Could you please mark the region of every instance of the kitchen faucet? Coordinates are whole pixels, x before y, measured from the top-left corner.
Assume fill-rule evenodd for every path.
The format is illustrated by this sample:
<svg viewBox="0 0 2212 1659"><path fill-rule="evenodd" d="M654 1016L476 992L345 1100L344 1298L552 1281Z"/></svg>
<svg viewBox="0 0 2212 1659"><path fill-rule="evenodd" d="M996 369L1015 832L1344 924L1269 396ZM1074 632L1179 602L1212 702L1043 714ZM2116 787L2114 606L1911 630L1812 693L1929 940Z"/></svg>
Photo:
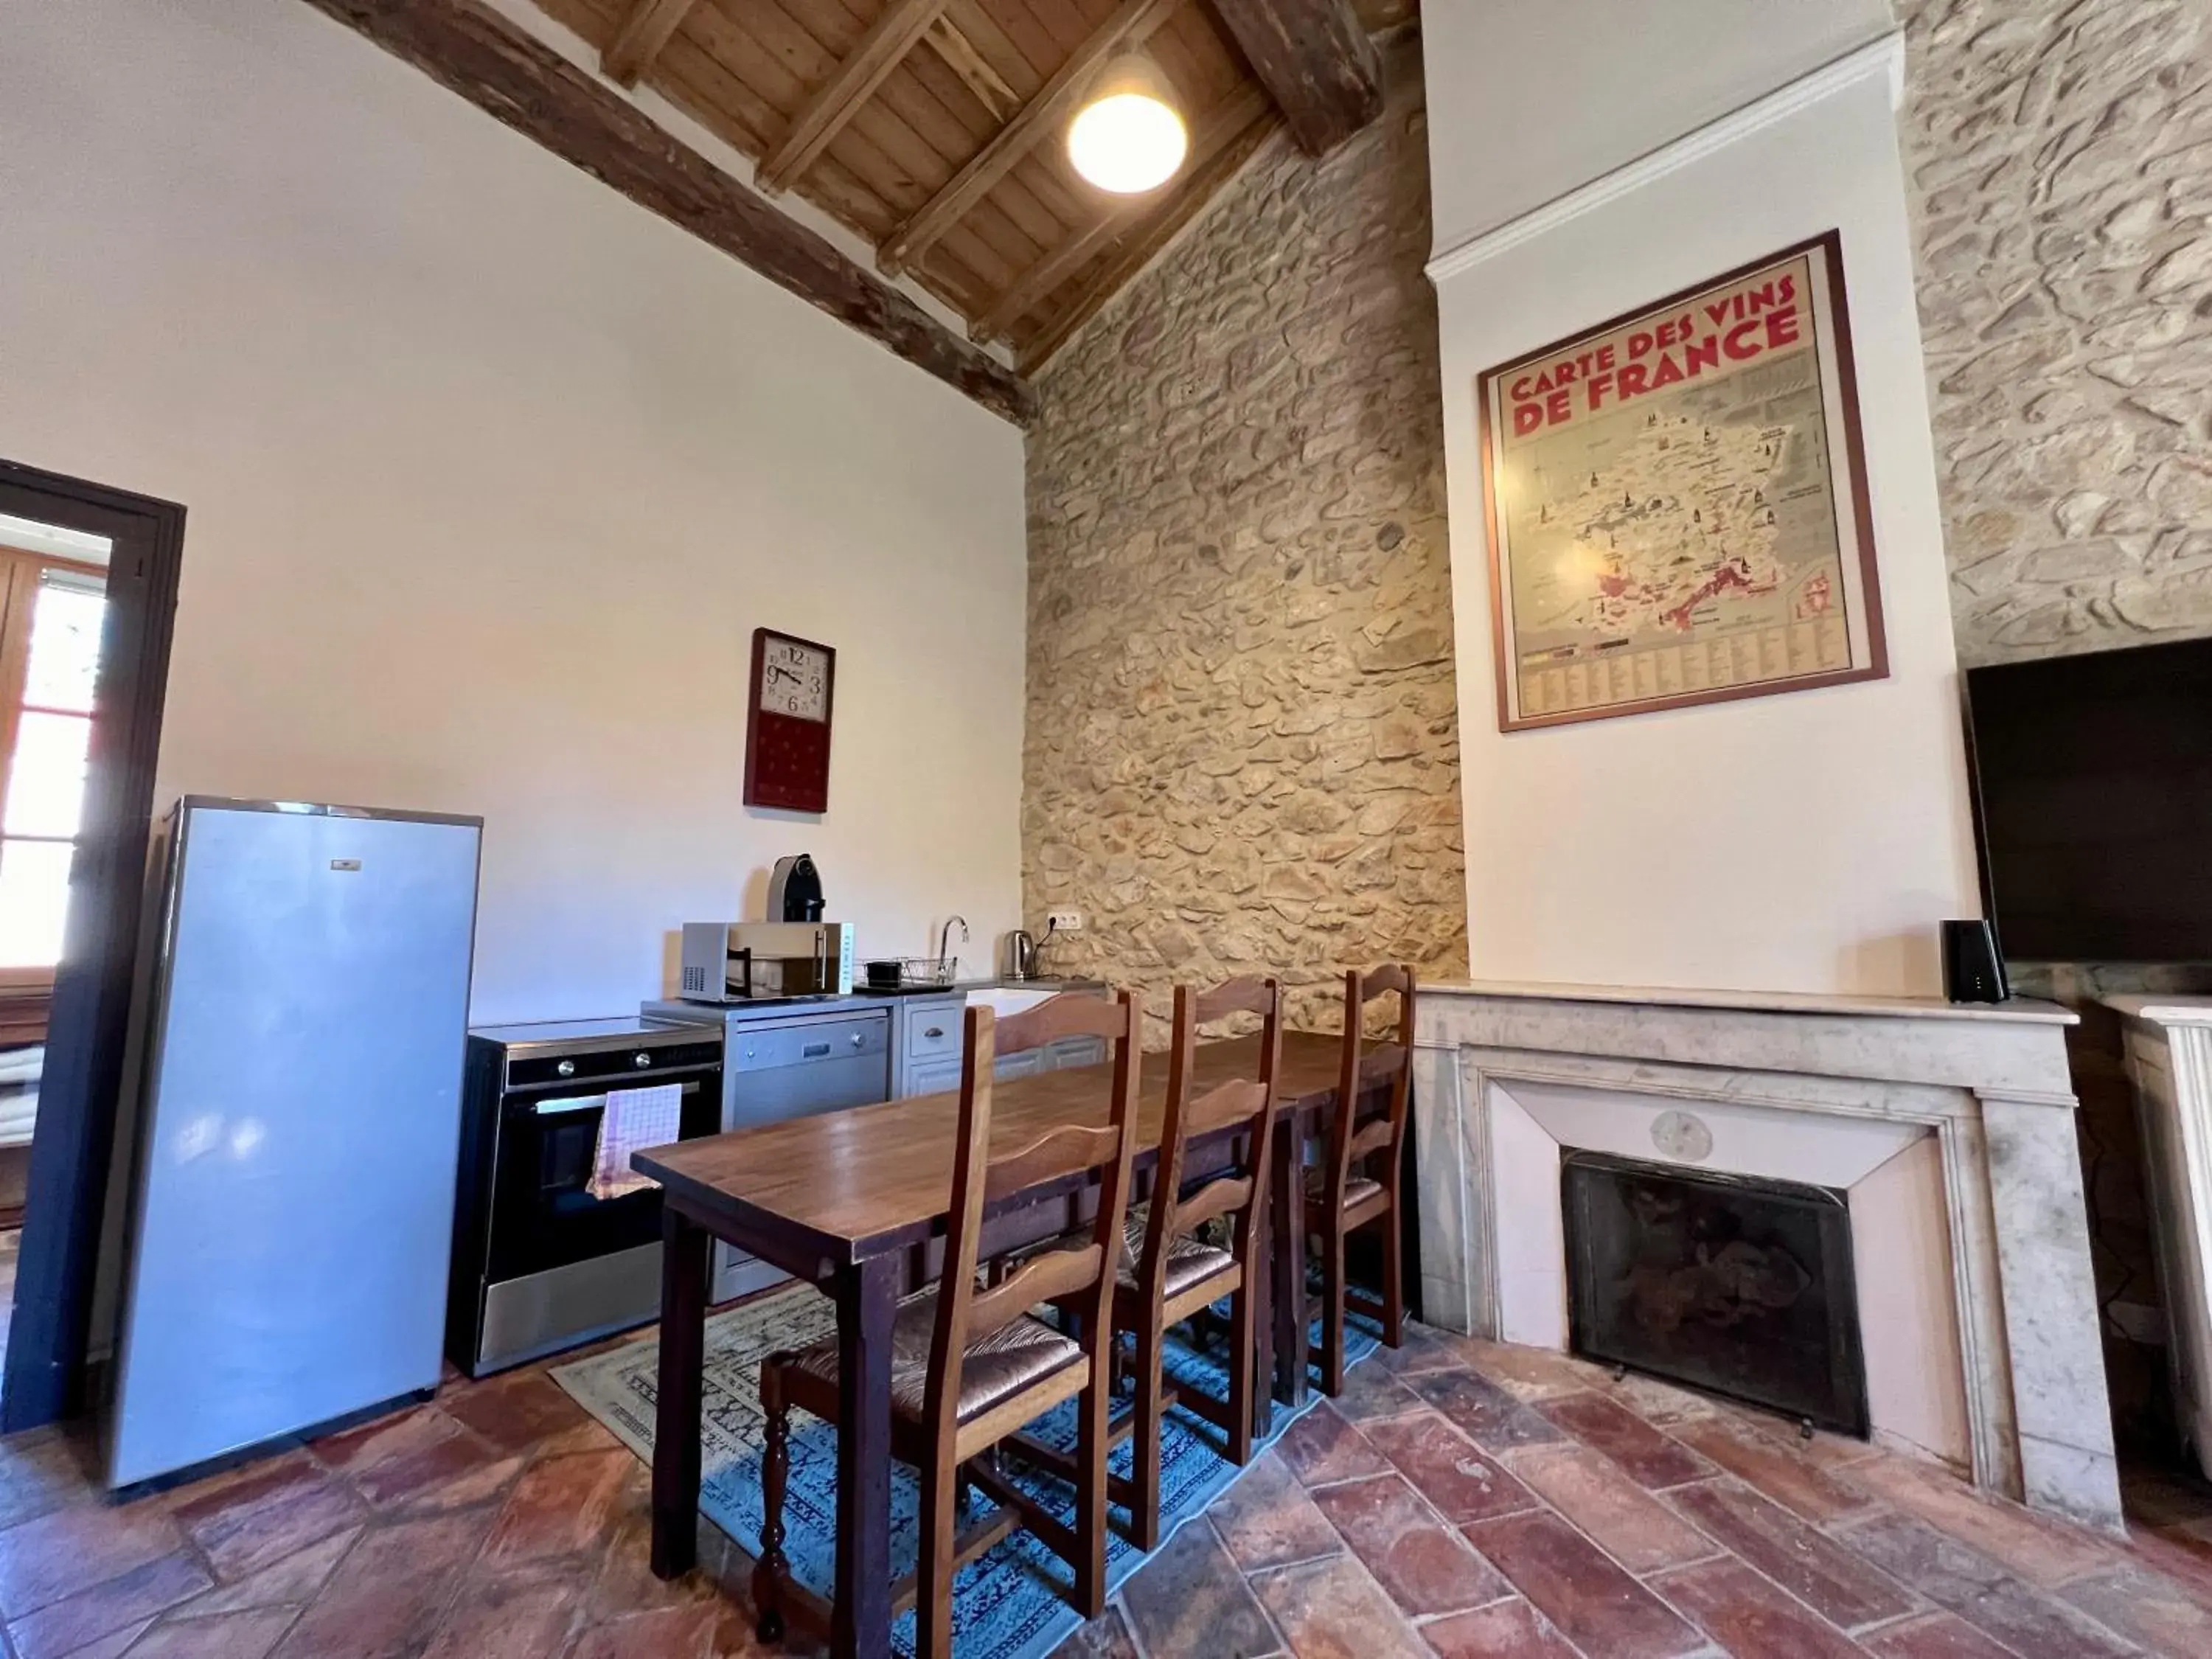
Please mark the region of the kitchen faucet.
<svg viewBox="0 0 2212 1659"><path fill-rule="evenodd" d="M948 917L940 931L939 961L941 969L950 977L957 959L948 956L948 940L951 928L956 922L960 927L963 944L967 943L970 937L968 925L963 917L956 915Z"/></svg>

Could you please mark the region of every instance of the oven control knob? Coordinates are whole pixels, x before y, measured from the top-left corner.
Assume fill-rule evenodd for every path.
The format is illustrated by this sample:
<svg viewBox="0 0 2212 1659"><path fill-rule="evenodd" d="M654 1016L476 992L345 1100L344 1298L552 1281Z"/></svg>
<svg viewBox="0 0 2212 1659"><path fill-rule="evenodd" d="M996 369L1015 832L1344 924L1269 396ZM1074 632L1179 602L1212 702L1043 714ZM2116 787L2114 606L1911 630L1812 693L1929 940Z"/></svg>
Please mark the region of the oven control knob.
<svg viewBox="0 0 2212 1659"><path fill-rule="evenodd" d="M856 1032L851 1035L850 1040L852 1046L856 1048L862 1047L864 1042L863 1034Z"/></svg>
<svg viewBox="0 0 2212 1659"><path fill-rule="evenodd" d="M640 1069L649 1068L653 1061L649 1052L641 1051L633 1056L634 1066Z"/></svg>
<svg viewBox="0 0 2212 1659"><path fill-rule="evenodd" d="M576 1068L574 1060L563 1059L556 1064L556 1073L559 1076L566 1078L574 1075Z"/></svg>

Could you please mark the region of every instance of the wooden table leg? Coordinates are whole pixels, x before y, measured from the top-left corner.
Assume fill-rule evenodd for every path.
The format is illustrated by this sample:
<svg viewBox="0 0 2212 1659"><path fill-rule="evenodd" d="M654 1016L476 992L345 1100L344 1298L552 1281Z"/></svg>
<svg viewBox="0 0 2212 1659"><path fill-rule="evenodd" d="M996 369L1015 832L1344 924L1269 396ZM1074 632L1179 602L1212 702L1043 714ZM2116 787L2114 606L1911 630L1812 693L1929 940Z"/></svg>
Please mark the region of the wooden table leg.
<svg viewBox="0 0 2212 1659"><path fill-rule="evenodd" d="M839 1269L835 1287L839 1323L841 1398L845 1415L839 1431L836 1573L832 1638L834 1659L885 1659L890 1651L890 1358L901 1264L899 1257L886 1254Z"/></svg>
<svg viewBox="0 0 2212 1659"><path fill-rule="evenodd" d="M1274 1396L1293 1407L1303 1406L1308 1393L1308 1323L1304 1282L1304 1114L1294 1112L1278 1123L1274 1138L1271 1206L1273 1224L1270 1253L1273 1310Z"/></svg>
<svg viewBox="0 0 2212 1659"><path fill-rule="evenodd" d="M657 1410L652 1487L651 1571L662 1580L680 1577L696 1563L702 1452L701 1425L704 1328L710 1240L705 1231L665 1206Z"/></svg>
<svg viewBox="0 0 2212 1659"><path fill-rule="evenodd" d="M1273 1237L1275 1221L1271 1194L1269 1209L1261 1217L1255 1243L1260 1259L1246 1267L1253 1304L1253 1428L1255 1437L1264 1439L1273 1430L1275 1384L1273 1310L1279 1297L1273 1281L1275 1260L1279 1253Z"/></svg>

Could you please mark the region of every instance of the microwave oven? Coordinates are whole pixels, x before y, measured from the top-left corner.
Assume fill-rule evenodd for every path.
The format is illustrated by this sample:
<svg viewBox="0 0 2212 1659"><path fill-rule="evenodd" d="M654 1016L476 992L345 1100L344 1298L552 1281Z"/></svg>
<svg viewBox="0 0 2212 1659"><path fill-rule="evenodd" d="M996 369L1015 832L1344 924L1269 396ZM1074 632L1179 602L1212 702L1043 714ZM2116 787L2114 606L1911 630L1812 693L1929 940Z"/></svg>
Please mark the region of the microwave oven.
<svg viewBox="0 0 2212 1659"><path fill-rule="evenodd" d="M853 925L827 922L701 923L684 923L682 932L680 996L688 1000L725 1003L851 994L856 955Z"/></svg>

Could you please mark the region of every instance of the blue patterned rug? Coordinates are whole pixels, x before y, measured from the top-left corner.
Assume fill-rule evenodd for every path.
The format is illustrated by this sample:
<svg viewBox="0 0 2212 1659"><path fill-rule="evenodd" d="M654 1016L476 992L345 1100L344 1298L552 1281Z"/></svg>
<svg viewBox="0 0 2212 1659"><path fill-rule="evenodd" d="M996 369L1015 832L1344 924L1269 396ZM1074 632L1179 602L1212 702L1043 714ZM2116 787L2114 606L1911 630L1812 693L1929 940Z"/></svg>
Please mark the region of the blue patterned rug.
<svg viewBox="0 0 2212 1659"><path fill-rule="evenodd" d="M758 1394L759 1363L770 1352L802 1346L835 1331L834 1305L811 1288L796 1287L710 1317L705 1340L702 1510L750 1553L757 1555L763 1514L759 1474L764 1440ZM1066 1566L1027 1532L1019 1530L963 1571L955 1587L955 1636L961 1659L1042 1659L1083 1622L1058 1590L1072 1582ZM836 1449L835 1427L803 1411L793 1412L790 1473L785 1510L787 1553L796 1578L826 1598L833 1589ZM556 1381L640 1457L652 1460L659 1347L648 1338L550 1372ZM1164 1427L1161 1496L1164 1542L1243 1472L1217 1452L1222 1438L1212 1426L1182 1411L1170 1411ZM898 1574L912 1571L917 1551L919 1487L910 1469L893 1466L891 1557ZM1171 1376L1216 1398L1226 1398L1225 1366L1213 1356L1188 1346L1181 1329L1170 1334L1164 1362ZM1048 1476L1024 1474L1018 1484L1073 1523L1073 1488ZM1070 1452L1076 1443L1077 1405L1072 1401L1038 1421L1031 1431ZM1110 1534L1107 1561L1109 1586L1118 1585L1146 1558L1118 1534ZM1376 1340L1355 1323L1347 1334L1347 1362L1356 1363L1375 1351ZM915 1620L908 1613L894 1626L894 1650L912 1656ZM1133 1448L1127 1442L1112 1453L1111 1468L1125 1477L1131 1472ZM1279 1406L1267 1444L1281 1433L1295 1414Z"/></svg>

